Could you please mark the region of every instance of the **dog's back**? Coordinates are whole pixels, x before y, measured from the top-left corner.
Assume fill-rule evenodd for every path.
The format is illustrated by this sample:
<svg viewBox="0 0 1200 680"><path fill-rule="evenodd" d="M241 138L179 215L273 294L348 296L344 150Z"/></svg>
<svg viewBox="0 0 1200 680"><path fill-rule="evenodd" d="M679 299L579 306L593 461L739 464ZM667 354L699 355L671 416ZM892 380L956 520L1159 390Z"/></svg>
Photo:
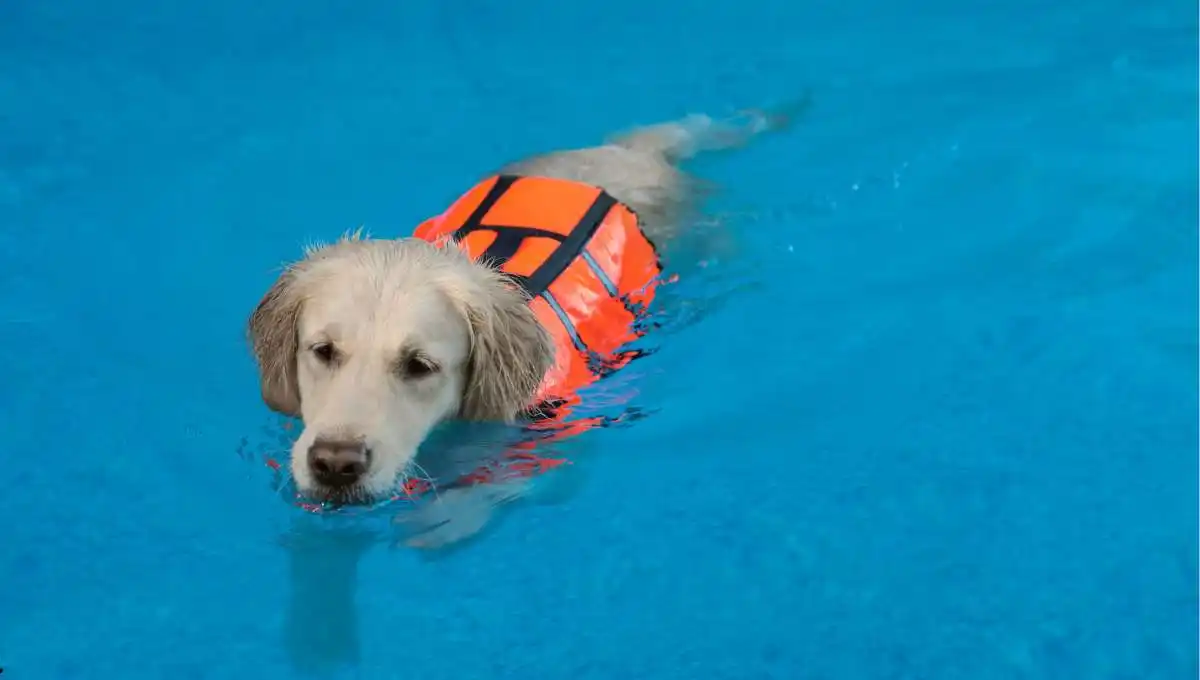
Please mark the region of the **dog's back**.
<svg viewBox="0 0 1200 680"><path fill-rule="evenodd" d="M500 170L500 174L549 177L576 181L601 187L637 213L648 236L657 243L671 239L690 215L698 201L704 197L711 185L683 171L679 164L703 152L729 149L742 146L761 133L777 130L785 126L802 103L797 103L774 112L748 111L726 120L717 120L705 115L690 115L679 120L635 128L613 136L604 145L553 152L510 163Z"/></svg>

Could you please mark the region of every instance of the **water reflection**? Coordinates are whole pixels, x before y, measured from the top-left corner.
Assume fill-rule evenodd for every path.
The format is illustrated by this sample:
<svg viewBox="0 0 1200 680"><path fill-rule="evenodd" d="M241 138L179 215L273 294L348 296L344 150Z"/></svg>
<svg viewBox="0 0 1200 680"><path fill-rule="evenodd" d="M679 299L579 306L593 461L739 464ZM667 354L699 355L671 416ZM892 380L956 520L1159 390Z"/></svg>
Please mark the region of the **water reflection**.
<svg viewBox="0 0 1200 680"><path fill-rule="evenodd" d="M283 541L289 567L289 589L283 642L289 659L296 670L305 674L326 675L340 667L359 663L361 650L356 597L358 564L362 556L377 543L377 536L361 529L325 525L315 517L299 517Z"/></svg>

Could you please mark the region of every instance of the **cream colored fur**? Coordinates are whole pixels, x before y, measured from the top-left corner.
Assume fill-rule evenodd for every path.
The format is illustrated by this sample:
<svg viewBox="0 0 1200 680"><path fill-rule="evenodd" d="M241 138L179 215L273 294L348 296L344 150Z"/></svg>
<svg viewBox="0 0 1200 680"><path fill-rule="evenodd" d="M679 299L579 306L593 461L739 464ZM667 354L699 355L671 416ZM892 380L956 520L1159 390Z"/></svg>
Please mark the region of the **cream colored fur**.
<svg viewBox="0 0 1200 680"><path fill-rule="evenodd" d="M249 334L259 371L263 400L274 410L302 418L305 427L293 447L291 471L300 492L318 497L331 496L316 483L307 461L309 447L319 440L360 441L371 452L368 471L346 500L368 500L393 491L409 474L418 447L436 425L448 419L511 421L529 406L540 380L553 363L553 345L521 295L493 270L470 261L455 246L438 247L417 239L375 240L352 235L330 245L310 249L301 260L289 266L268 290L249 319ZM572 179L600 186L637 212L652 240L671 239L704 192L705 185L679 169L679 162L705 149L735 147L783 119L751 113L739 120L716 121L703 115L632 130L596 147L554 152L510 164L500 172Z"/></svg>
<svg viewBox="0 0 1200 680"><path fill-rule="evenodd" d="M550 368L554 348L521 295L495 272L472 262L456 248L439 248L419 239L369 240L351 237L313 251L288 269L265 296L249 323L261 372L264 401L277 411L301 417L306 427L293 447L292 474L302 492L316 491L305 453L317 438L364 441L374 460L361 490L364 497L384 494L393 489L431 428L445 419L512 420L528 404L543 374ZM428 361L437 370L418 377L404 376L404 363L412 354ZM333 361L322 361L311 349L327 343L336 349Z"/></svg>

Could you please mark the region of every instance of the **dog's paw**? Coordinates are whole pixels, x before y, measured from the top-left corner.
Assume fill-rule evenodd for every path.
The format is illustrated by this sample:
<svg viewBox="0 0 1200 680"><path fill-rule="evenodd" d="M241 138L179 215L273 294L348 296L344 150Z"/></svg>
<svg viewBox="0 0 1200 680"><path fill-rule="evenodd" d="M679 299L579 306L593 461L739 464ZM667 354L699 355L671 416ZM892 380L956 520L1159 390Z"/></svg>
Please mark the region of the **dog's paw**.
<svg viewBox="0 0 1200 680"><path fill-rule="evenodd" d="M432 550L447 547L461 542L478 534L488 523L496 507L521 495L524 490L524 484L509 484L499 485L481 484L468 487L450 489L440 492L433 500L419 506L412 511L396 517L394 522L403 526L409 536L402 543L409 547Z"/></svg>

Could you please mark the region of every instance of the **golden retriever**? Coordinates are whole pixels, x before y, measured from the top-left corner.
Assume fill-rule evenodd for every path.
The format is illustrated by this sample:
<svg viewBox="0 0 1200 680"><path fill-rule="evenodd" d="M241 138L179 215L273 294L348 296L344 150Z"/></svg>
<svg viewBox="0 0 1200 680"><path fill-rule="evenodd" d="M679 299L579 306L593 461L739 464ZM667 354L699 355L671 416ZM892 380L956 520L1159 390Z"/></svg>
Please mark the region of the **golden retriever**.
<svg viewBox="0 0 1200 680"><path fill-rule="evenodd" d="M302 419L303 429L292 449L290 469L298 491L308 497L341 502L367 502L394 493L408 475L418 448L437 424L450 419L513 421L529 408L540 382L554 361L554 345L521 292L493 268L470 259L454 244L438 245L417 238L369 239L353 233L330 245L310 248L301 260L288 266L264 295L249 319L248 334L259 369L262 397L272 410ZM568 179L601 188L635 213L648 240L662 244L677 236L708 186L680 169L680 163L702 151L736 147L786 121L786 114L747 112L723 121L700 115L623 132L596 146L548 153L509 164L497 174ZM510 492L484 488L466 502L473 507L483 507ZM469 535L483 522L479 518L457 532ZM438 502L447 506L450 496L444 493Z"/></svg>

